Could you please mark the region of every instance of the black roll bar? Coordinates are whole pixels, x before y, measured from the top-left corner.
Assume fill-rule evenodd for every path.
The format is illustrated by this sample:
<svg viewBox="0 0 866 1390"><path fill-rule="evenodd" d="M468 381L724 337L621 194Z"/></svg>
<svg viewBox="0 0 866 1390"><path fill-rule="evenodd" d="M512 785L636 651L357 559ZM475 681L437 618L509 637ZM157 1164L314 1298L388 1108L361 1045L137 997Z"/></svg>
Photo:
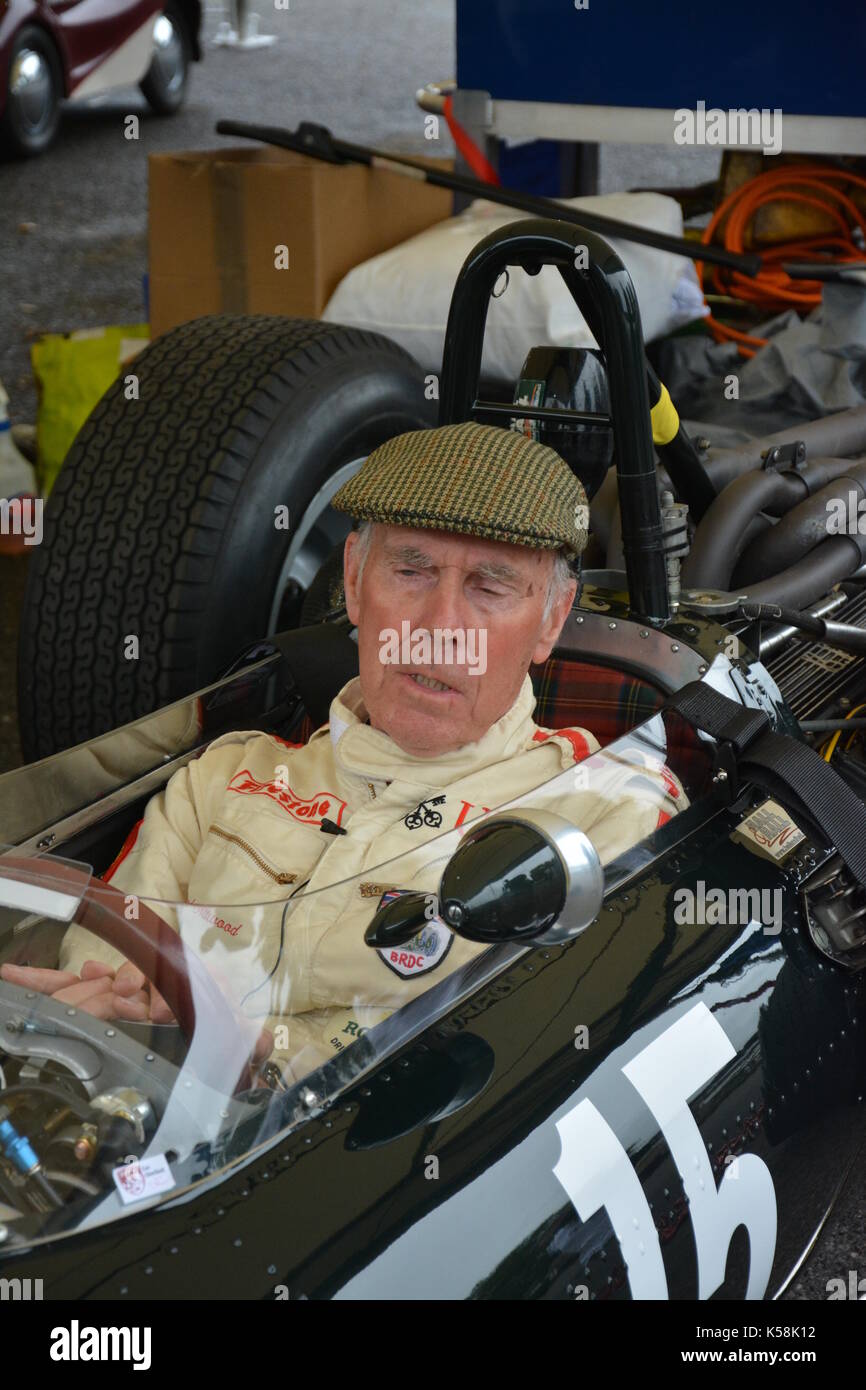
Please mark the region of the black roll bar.
<svg viewBox="0 0 866 1390"><path fill-rule="evenodd" d="M491 233L472 250L461 269L453 291L445 340L440 382L440 424L524 413L520 407L503 411L501 404L478 399L483 342L490 296L501 272L516 265L536 275L544 264L556 266L604 355L608 376L611 415L582 413L583 423L612 424L622 519L622 534L632 614L641 621L662 626L671 616L651 427L646 364L637 297L630 276L612 248L599 235L556 219L521 219ZM558 419L574 412L544 411L545 418Z"/></svg>

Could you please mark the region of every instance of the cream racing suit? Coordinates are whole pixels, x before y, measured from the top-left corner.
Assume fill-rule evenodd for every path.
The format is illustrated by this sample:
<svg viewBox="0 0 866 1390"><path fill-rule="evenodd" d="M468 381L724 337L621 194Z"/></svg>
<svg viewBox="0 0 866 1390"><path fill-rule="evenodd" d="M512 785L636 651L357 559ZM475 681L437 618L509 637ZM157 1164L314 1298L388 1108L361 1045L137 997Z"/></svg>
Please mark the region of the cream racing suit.
<svg viewBox="0 0 866 1390"><path fill-rule="evenodd" d="M574 771L531 802L559 811L588 833L604 863L635 844L687 803L683 789L659 761L656 771L613 759L582 784L577 765L600 746L586 729L547 731L533 723L534 696L528 676L514 705L479 741L433 759L412 756L367 723L357 679L332 702L329 722L300 747L259 732L235 732L219 738L198 758L177 772L148 808L106 878L126 895L144 899L177 928L179 916L160 902L193 904L181 911L179 930L230 989L234 1004L275 1032L274 1060L295 1080L485 948L456 937L436 918L400 950L371 949L364 942L365 929L386 891L435 891L444 865L470 822L570 769ZM87 958L119 965L123 957L78 925L68 930L61 947L60 967L78 973Z"/></svg>

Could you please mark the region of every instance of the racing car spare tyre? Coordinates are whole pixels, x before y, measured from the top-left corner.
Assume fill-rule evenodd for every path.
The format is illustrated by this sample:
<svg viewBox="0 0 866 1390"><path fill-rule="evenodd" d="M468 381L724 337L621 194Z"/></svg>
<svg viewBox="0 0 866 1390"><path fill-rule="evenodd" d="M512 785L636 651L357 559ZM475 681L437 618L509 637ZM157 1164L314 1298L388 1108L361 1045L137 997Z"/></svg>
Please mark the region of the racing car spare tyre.
<svg viewBox="0 0 866 1390"><path fill-rule="evenodd" d="M324 560L349 530L348 519L329 508L330 498L374 447L396 434L435 423L422 371L410 355L382 335L323 322L267 316L220 315L197 319L167 332L140 353L108 390L76 436L45 507L43 540L31 556L21 619L19 654L19 714L23 755L29 760L44 757L144 715L218 678L246 644L296 624L306 590Z"/></svg>

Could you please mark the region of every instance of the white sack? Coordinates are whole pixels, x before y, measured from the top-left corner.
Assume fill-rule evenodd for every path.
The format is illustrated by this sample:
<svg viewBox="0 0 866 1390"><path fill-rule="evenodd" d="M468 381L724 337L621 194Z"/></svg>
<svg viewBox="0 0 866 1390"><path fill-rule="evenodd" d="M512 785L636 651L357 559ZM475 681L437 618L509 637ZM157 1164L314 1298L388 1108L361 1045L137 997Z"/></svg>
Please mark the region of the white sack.
<svg viewBox="0 0 866 1390"><path fill-rule="evenodd" d="M528 215L479 199L458 216L442 222L352 269L341 281L322 314L323 319L384 333L410 352L428 373L440 371L447 317L454 283L467 254L492 230ZM534 345L593 346L595 342L555 267L547 266L534 278L518 268L512 269L506 291L489 305L482 368L487 375L516 381L527 350ZM709 312L704 304L693 261L630 242L610 239L635 283L645 341L659 337ZM674 199L649 191L563 200L571 207L586 209L669 234L682 236L682 209Z"/></svg>

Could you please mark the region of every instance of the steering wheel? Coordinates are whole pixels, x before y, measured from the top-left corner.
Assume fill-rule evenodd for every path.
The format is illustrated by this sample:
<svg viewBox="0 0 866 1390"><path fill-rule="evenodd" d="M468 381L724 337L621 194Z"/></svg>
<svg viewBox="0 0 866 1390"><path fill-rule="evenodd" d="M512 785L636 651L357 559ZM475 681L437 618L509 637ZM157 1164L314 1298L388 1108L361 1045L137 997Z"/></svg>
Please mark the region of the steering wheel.
<svg viewBox="0 0 866 1390"><path fill-rule="evenodd" d="M180 936L145 903L138 901L138 919L129 920L123 915L127 897L121 890L81 872L73 866L50 858L37 859L8 855L0 856L0 872L5 877L67 895L72 893L81 898L72 919L129 959L161 993L174 1014L187 1045L193 1042L197 1003L214 1023L209 1029L208 1046L196 1052L196 1074L200 1081L217 1091L228 1093L227 1076L237 1067L234 1093L248 1089L252 1083L248 1062L252 1048L245 1037L239 1019L199 958L185 948Z"/></svg>

